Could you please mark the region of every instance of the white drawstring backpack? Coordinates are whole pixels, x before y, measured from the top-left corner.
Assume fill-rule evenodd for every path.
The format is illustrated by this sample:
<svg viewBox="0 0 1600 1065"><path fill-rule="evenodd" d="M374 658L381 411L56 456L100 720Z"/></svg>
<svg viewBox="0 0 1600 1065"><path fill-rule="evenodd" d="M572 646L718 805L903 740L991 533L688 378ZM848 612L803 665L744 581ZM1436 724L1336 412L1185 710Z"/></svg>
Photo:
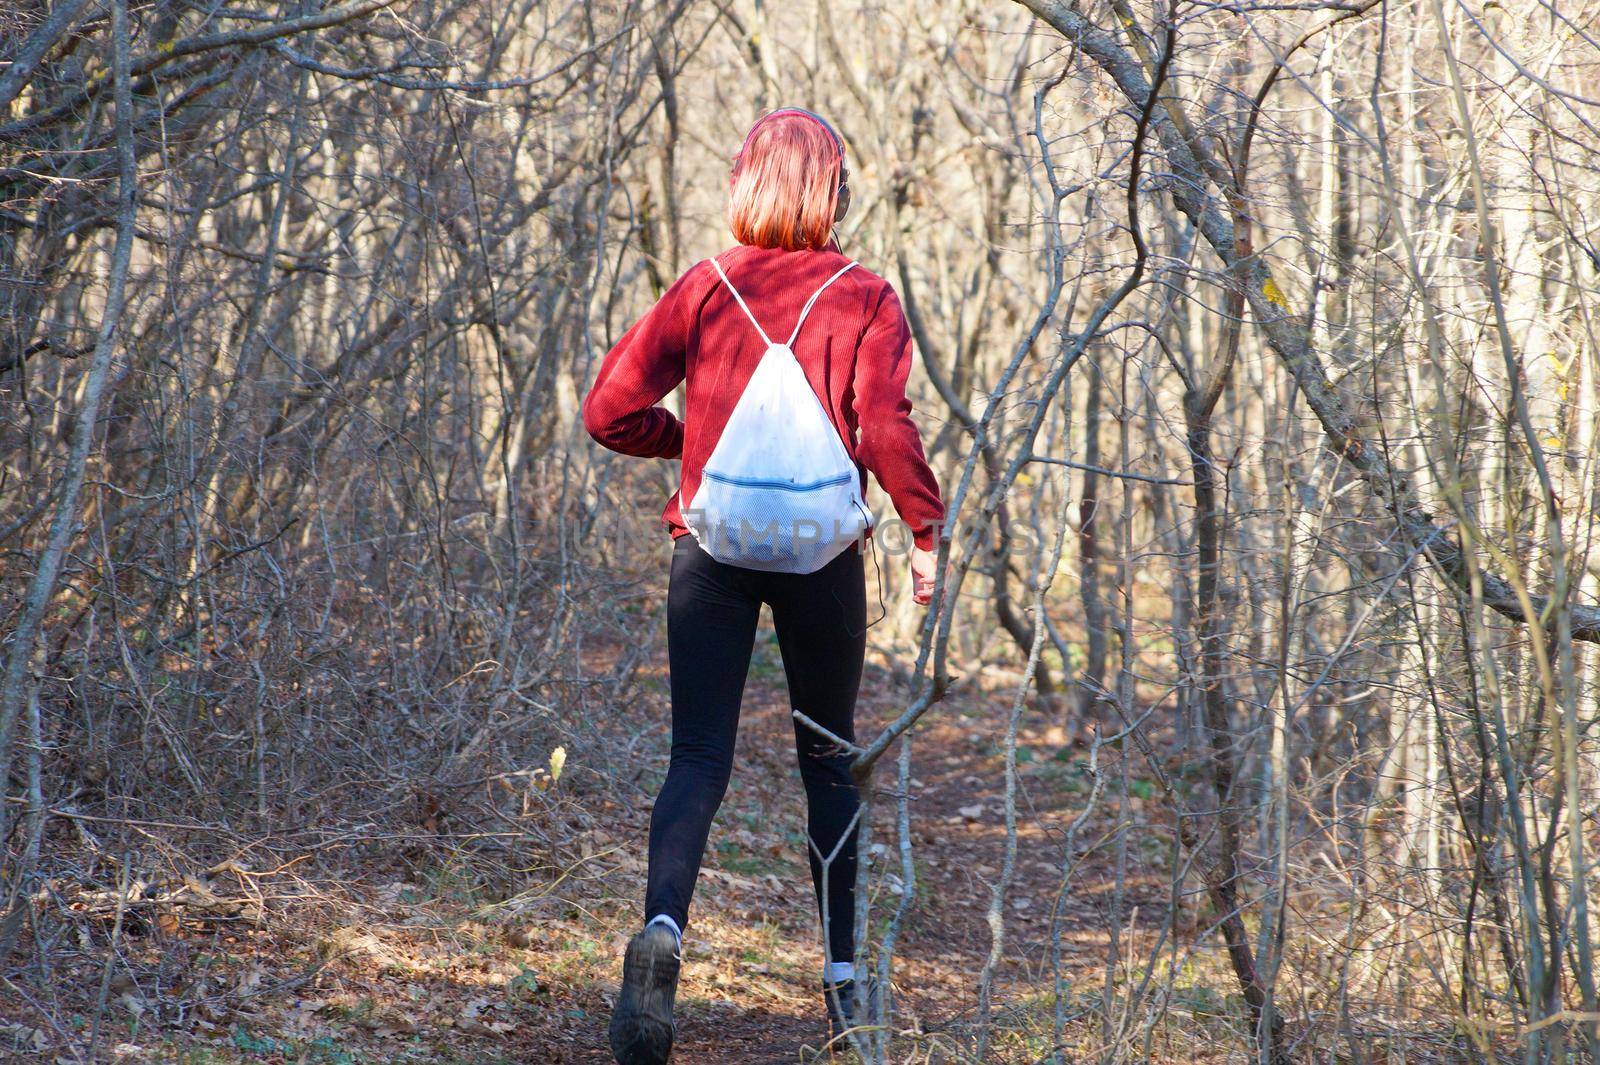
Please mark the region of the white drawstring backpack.
<svg viewBox="0 0 1600 1065"><path fill-rule="evenodd" d="M787 342L777 343L768 336L715 258L712 265L767 346L702 471L701 482L689 507L683 510L684 521L703 549L718 561L757 570L802 574L817 571L858 540L871 521L863 501L858 470L794 354L793 346L807 317L821 293L856 265L852 261L831 276L807 301Z"/></svg>

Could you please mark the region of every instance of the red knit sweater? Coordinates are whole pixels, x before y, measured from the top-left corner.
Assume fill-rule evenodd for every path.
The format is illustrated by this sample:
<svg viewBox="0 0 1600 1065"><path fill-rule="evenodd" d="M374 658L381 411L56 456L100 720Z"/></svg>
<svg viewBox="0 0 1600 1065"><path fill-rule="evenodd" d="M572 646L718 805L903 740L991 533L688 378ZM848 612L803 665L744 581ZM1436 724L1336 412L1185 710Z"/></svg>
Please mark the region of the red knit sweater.
<svg viewBox="0 0 1600 1065"><path fill-rule="evenodd" d="M680 489L667 503L662 519L674 538L687 533L678 501L695 497L703 467L764 351L764 343L707 260L689 269L608 353L582 409L585 426L594 439L612 450L635 456L681 459ZM793 347L797 359L858 466L871 470L921 547L932 549L944 511L937 483L925 457L904 389L912 362L912 338L896 295L889 283L858 265L820 296ZM848 260L833 247L815 252L740 246L717 257L769 337L786 339L810 295ZM682 381L686 386L683 421L657 403Z"/></svg>

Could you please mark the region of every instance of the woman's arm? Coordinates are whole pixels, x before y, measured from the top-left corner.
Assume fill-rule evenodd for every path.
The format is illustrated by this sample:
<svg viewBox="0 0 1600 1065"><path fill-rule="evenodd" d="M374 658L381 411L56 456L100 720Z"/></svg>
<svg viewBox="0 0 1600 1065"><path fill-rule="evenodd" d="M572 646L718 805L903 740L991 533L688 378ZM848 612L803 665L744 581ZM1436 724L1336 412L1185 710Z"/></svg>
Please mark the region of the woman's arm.
<svg viewBox="0 0 1600 1065"><path fill-rule="evenodd" d="M889 496L901 520L911 529L917 548L933 550L944 515L944 508L936 478L926 460L918 428L910 417L912 406L904 391L912 363L912 337L898 299L890 285L884 281L857 353L853 389L858 431L857 456L874 475Z"/></svg>
<svg viewBox="0 0 1600 1065"><path fill-rule="evenodd" d="M630 328L605 357L596 380L582 407L584 426L595 440L613 451L640 457L676 458L682 453L683 423L658 402L683 380L692 319L685 297L690 277L697 272L692 270L681 277L641 319Z"/></svg>

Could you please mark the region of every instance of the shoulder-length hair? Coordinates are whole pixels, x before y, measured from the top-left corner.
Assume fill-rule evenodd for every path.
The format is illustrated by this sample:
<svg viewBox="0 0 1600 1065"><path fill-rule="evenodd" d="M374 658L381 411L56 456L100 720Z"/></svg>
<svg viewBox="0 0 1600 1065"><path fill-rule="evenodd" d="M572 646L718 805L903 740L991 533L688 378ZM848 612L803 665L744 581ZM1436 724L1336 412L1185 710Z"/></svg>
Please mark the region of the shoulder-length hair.
<svg viewBox="0 0 1600 1065"><path fill-rule="evenodd" d="M819 249L828 243L838 200L843 164L843 144L822 120L804 111L785 109L764 116L752 128L733 164L726 220L739 243L786 250Z"/></svg>

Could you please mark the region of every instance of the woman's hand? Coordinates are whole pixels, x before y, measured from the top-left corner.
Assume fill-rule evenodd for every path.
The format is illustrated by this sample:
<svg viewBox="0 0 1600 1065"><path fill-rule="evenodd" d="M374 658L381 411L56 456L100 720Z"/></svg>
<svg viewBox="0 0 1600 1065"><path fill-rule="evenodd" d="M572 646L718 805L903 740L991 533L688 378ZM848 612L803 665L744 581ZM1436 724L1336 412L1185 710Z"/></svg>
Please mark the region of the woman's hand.
<svg viewBox="0 0 1600 1065"><path fill-rule="evenodd" d="M913 577L913 600L920 605L927 605L931 599L935 582L937 555L933 552L917 547L913 547L910 560Z"/></svg>

